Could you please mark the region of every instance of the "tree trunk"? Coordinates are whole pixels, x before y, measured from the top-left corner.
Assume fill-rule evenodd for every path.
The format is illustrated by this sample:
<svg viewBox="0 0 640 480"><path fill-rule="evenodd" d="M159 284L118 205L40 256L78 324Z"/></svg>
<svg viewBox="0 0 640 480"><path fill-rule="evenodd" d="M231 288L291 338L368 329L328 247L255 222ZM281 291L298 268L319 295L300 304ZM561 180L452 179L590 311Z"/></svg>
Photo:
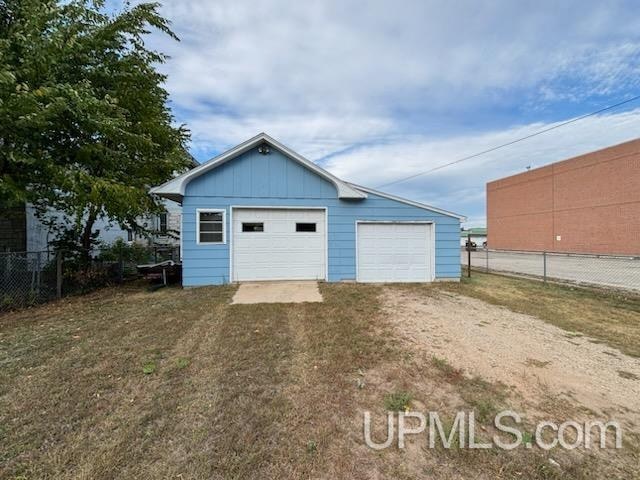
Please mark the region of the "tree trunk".
<svg viewBox="0 0 640 480"><path fill-rule="evenodd" d="M81 237L81 246L82 250L81 254L81 258L85 266L90 266L91 238L92 240L93 227L95 223L97 218L98 210L95 206L89 206L89 214L85 223L83 229Z"/></svg>

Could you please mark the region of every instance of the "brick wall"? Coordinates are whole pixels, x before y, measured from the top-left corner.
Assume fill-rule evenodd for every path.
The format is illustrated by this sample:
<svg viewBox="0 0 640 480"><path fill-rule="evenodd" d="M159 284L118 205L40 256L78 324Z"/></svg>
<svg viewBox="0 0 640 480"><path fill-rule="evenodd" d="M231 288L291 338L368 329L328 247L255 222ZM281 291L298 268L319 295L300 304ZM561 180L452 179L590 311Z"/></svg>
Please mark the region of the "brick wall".
<svg viewBox="0 0 640 480"><path fill-rule="evenodd" d="M487 183L487 213L488 243L491 249L540 250L585 253L618 254L640 254L640 139L638 139L520 174Z"/></svg>

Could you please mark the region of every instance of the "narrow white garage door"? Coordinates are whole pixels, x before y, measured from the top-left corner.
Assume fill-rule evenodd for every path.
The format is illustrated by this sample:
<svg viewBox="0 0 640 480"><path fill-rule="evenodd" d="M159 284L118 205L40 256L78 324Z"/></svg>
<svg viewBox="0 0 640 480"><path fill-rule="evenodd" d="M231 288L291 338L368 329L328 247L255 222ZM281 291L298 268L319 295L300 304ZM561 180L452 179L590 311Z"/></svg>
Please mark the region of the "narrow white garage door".
<svg viewBox="0 0 640 480"><path fill-rule="evenodd" d="M239 209L233 208L232 267L234 281L267 280L306 280L325 279L326 266L325 231L325 210L289 209Z"/></svg>
<svg viewBox="0 0 640 480"><path fill-rule="evenodd" d="M433 280L433 224L386 223L357 223L357 280L361 282L423 282Z"/></svg>

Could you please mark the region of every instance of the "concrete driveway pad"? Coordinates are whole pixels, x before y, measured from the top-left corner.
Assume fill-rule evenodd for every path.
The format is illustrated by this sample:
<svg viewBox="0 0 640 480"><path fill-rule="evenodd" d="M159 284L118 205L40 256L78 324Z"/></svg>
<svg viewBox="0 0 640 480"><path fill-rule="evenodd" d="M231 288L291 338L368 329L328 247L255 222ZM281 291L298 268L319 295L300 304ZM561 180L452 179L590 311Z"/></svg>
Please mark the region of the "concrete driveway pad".
<svg viewBox="0 0 640 480"><path fill-rule="evenodd" d="M282 281L280 282L251 282L241 283L232 300L232 304L280 303L322 302L323 300L316 281Z"/></svg>

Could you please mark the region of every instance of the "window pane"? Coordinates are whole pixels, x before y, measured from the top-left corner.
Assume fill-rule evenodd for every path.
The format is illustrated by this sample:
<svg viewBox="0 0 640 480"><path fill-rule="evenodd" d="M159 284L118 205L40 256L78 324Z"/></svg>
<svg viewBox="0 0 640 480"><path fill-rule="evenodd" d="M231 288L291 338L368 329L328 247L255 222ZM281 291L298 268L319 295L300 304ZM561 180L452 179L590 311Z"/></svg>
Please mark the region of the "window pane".
<svg viewBox="0 0 640 480"><path fill-rule="evenodd" d="M167 232L167 213L161 213L159 216L159 231L163 233Z"/></svg>
<svg viewBox="0 0 640 480"><path fill-rule="evenodd" d="M316 232L316 224L314 223L296 223L296 232Z"/></svg>
<svg viewBox="0 0 640 480"><path fill-rule="evenodd" d="M222 213L220 212L200 212L200 220L203 221L222 221Z"/></svg>
<svg viewBox="0 0 640 480"><path fill-rule="evenodd" d="M262 232L264 231L264 227L263 223L242 223L242 232Z"/></svg>
<svg viewBox="0 0 640 480"><path fill-rule="evenodd" d="M200 232L200 242L203 243L211 243L215 242L220 243L222 242L222 232Z"/></svg>
<svg viewBox="0 0 640 480"><path fill-rule="evenodd" d="M203 232L222 232L222 223L220 222L201 222L200 225L200 231Z"/></svg>

